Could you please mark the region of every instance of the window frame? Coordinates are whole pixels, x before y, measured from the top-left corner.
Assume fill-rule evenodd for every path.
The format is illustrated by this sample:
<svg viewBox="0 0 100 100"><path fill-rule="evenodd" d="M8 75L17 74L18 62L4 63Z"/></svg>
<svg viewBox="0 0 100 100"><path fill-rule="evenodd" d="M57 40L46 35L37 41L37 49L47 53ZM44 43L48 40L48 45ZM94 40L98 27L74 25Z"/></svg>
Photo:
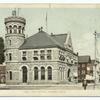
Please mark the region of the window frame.
<svg viewBox="0 0 100 100"><path fill-rule="evenodd" d="M9 71L9 79L12 80L12 71Z"/></svg>
<svg viewBox="0 0 100 100"><path fill-rule="evenodd" d="M12 61L12 53L9 53L9 61Z"/></svg>
<svg viewBox="0 0 100 100"><path fill-rule="evenodd" d="M48 80L52 80L52 68L53 67L49 66L47 68L47 74Z"/></svg>
<svg viewBox="0 0 100 100"><path fill-rule="evenodd" d="M27 60L27 51L22 51L22 60L25 61ZM24 55L24 53L25 53L25 54ZM24 58L25 58L25 59L24 60Z"/></svg>
<svg viewBox="0 0 100 100"><path fill-rule="evenodd" d="M41 69L41 80L45 80L45 67L42 66Z"/></svg>
<svg viewBox="0 0 100 100"><path fill-rule="evenodd" d="M38 80L39 78L39 76L38 73L39 75L38 71L38 67L34 67L34 80Z"/></svg>

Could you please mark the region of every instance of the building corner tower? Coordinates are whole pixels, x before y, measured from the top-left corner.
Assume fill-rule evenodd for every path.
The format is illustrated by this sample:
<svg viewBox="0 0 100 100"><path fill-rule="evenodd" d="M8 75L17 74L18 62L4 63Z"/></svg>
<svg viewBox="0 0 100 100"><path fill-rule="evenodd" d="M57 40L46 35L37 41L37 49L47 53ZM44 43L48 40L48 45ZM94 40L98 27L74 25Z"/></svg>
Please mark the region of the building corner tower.
<svg viewBox="0 0 100 100"><path fill-rule="evenodd" d="M25 38L24 30L25 28L26 20L24 18L17 16L16 11L15 9L13 12L12 10L12 16L10 17L5 18L5 23L4 21L5 25L7 34L6 32L5 37L5 54L6 58L5 56L6 60L5 58L6 62L5 60L6 64L6 84L19 84L20 82L20 76L19 72L20 74L19 65L20 64L19 61L20 59L18 58L20 57L19 48L24 42Z"/></svg>

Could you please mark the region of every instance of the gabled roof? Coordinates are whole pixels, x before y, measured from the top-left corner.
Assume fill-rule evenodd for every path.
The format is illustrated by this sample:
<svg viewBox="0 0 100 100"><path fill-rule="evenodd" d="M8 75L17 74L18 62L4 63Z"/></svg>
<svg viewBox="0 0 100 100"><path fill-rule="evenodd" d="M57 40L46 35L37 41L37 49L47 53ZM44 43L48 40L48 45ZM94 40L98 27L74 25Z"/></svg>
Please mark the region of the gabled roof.
<svg viewBox="0 0 100 100"><path fill-rule="evenodd" d="M91 60L90 56L86 55L87 56L79 56L78 59L79 63L90 63L91 61Z"/></svg>
<svg viewBox="0 0 100 100"><path fill-rule="evenodd" d="M52 36L47 34L47 33L43 31L39 31L39 32L26 39L24 43L21 45L19 49L33 49L44 48L55 47L64 48L64 43L67 37L66 38L67 34L65 35L54 35Z"/></svg>
<svg viewBox="0 0 100 100"><path fill-rule="evenodd" d="M64 44L66 40L68 34L62 34L54 35L54 34L50 36L59 43L60 43L60 45L64 46Z"/></svg>

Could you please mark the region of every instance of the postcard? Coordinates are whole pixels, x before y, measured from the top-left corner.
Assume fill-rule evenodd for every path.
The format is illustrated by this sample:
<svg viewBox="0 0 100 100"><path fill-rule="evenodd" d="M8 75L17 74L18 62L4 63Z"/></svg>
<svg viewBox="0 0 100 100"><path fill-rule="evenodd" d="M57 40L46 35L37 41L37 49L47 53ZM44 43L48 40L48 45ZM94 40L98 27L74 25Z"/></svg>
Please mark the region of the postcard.
<svg viewBox="0 0 100 100"><path fill-rule="evenodd" d="M100 39L100 4L56 4L52 3L46 4L17 4L0 4L0 96L100 96Z"/></svg>

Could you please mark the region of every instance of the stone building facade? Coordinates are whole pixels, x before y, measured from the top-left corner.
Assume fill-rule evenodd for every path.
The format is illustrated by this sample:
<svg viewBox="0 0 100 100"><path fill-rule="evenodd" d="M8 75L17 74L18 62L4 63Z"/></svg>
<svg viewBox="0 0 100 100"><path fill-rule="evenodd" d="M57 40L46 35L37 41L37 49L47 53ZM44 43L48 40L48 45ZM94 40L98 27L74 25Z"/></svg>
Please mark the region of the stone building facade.
<svg viewBox="0 0 100 100"><path fill-rule="evenodd" d="M6 53L5 51L6 61L6 84L18 84L29 84L56 83L73 83L77 82L77 69L78 55L73 52L72 42L71 37L71 35L67 33L63 34L60 34L56 35L52 34L50 35L43 31L43 27L39 28L39 32L27 38L25 38L25 34L24 33L26 21L25 19L16 15L16 11L13 11L12 16L7 18L5 18L5 23L7 34L6 32L5 39L5 47Z"/></svg>

